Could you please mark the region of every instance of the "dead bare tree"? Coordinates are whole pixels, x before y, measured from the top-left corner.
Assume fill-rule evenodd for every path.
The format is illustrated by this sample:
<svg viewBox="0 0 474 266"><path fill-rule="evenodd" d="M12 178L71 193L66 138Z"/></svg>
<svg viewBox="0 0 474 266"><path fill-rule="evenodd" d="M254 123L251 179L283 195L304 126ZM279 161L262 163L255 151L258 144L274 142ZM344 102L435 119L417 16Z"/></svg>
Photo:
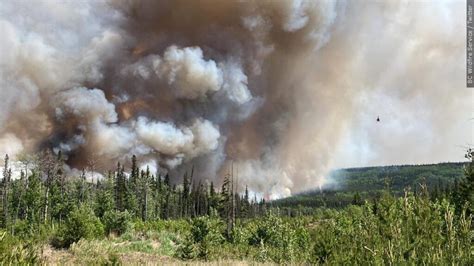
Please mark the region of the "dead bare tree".
<svg viewBox="0 0 474 266"><path fill-rule="evenodd" d="M55 176L56 172L56 159L51 152L51 151L47 150L42 152L40 156L39 162L39 166L45 186L44 199L44 205L43 209L42 216L44 223L46 223L48 219L49 207L50 204L49 199L51 186Z"/></svg>

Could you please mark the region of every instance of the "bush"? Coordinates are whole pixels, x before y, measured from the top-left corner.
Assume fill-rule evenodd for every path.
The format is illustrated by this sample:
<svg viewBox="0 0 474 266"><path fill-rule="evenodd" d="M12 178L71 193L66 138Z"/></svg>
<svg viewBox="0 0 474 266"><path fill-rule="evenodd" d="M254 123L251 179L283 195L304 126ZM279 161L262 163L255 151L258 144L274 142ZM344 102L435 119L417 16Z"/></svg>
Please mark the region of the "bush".
<svg viewBox="0 0 474 266"><path fill-rule="evenodd" d="M407 264L449 265L453 264L472 265L471 237L469 233L472 218L464 214L456 217L454 207L448 201L433 202L426 196L415 196L409 193L404 198L396 198L385 194L378 202L376 206L367 203L362 206L352 206L338 212L328 219L319 223L312 233L313 251L311 262L315 264L327 264L344 265L348 264L365 265L381 265L388 264L392 265Z"/></svg>
<svg viewBox="0 0 474 266"><path fill-rule="evenodd" d="M107 234L114 233L118 235L121 235L131 228L131 220L132 218L128 211L123 211L112 210L114 211L109 211L105 212L105 213L102 220L105 227L105 230Z"/></svg>
<svg viewBox="0 0 474 266"><path fill-rule="evenodd" d="M23 243L18 239L10 235L4 231L0 231L0 265L35 265L40 263L40 260L38 256L38 250L37 246L32 243Z"/></svg>
<svg viewBox="0 0 474 266"><path fill-rule="evenodd" d="M187 235L181 242L179 246L176 254L180 259L184 260L188 260L193 259L196 257L197 253L196 249L197 249L196 245L193 240L191 235Z"/></svg>
<svg viewBox="0 0 474 266"><path fill-rule="evenodd" d="M78 241L82 238L87 239L91 239L99 237L104 235L104 229L102 224L98 218L95 215L93 211L89 206L85 205L81 205L78 209L73 210L66 221L64 227L59 230L59 232L53 240L52 245L58 247L64 247L68 248L71 244Z"/></svg>
<svg viewBox="0 0 474 266"><path fill-rule="evenodd" d="M250 233L248 239L248 244L255 247L258 247L260 251L255 259L262 260L262 257L268 257L277 262L292 261L304 261L308 257L309 241L309 235L303 224L297 219L293 219L289 221L285 220L274 214L270 213L264 217L253 222L248 225Z"/></svg>
<svg viewBox="0 0 474 266"><path fill-rule="evenodd" d="M191 223L191 234L186 236L178 251L178 255L183 259L191 259L197 257L208 260L212 255L212 250L217 247L224 243L225 239L222 233L224 229L224 225L222 221L218 218L205 216L193 219Z"/></svg>

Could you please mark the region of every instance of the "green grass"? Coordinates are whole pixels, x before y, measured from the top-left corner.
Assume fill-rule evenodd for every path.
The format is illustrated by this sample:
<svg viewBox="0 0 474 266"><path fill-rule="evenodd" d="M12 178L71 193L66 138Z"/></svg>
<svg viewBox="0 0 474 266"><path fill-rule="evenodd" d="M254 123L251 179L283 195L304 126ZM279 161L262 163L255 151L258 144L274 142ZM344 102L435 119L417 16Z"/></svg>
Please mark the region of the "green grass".
<svg viewBox="0 0 474 266"><path fill-rule="evenodd" d="M219 264L291 263L297 264L306 263L317 265L323 264L336 265L356 264L363 265L383 264L402 265L422 264L435 265L472 265L474 260L472 216L467 217L465 213L456 214L454 206L447 200L431 201L425 192L418 196L408 193L402 197L394 197L386 192L376 204L368 203L361 206L354 205L341 209L318 209L312 216L290 217L280 216L276 208L263 217L238 221L230 237L226 236L226 225L219 217L202 217L193 219L172 221L134 222L134 228L119 236L111 236L93 239L82 239L72 245L67 249L54 249L48 246L43 251L43 256L36 245L23 245L28 242L3 232L1 261L5 264L12 263L78 264L87 265L139 264L190 263L213 262ZM33 253L35 262L27 260Z"/></svg>

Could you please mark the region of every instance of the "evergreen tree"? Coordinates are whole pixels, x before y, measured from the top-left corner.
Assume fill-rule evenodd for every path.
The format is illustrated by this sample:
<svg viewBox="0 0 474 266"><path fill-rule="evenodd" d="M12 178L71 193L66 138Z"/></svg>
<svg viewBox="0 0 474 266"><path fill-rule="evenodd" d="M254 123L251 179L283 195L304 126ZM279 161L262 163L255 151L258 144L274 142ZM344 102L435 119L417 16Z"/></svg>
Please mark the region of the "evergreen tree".
<svg viewBox="0 0 474 266"><path fill-rule="evenodd" d="M221 191L221 200L220 211L221 215L225 220L227 224L227 236L230 237L234 224L234 219L235 215L233 193L233 186L230 173L229 175L228 173L224 178Z"/></svg>
<svg viewBox="0 0 474 266"><path fill-rule="evenodd" d="M126 194L125 196L126 190L126 183L123 166L122 168L119 162L117 166L115 182L115 197L116 209L119 211L124 211L125 209L125 200Z"/></svg>
<svg viewBox="0 0 474 266"><path fill-rule="evenodd" d="M141 218L143 221L147 220L148 216L149 193L149 186L150 174L149 167L147 167L146 173L145 171L141 171L140 180L139 178L138 186L140 191L140 195L139 199Z"/></svg>
<svg viewBox="0 0 474 266"><path fill-rule="evenodd" d="M188 206L189 201L190 183L187 174L187 172L185 172L183 179L183 186L182 197L180 207L182 211L181 215L184 217L187 217L188 215L188 211L189 207Z"/></svg>
<svg viewBox="0 0 474 266"><path fill-rule="evenodd" d="M128 186L127 182L126 184L125 195L125 209L130 213L135 216L140 217L140 203L139 201L141 196L136 197L138 196L137 195L133 189Z"/></svg>
<svg viewBox="0 0 474 266"><path fill-rule="evenodd" d="M235 223L236 216L237 217L241 217L241 213L242 203L240 197L241 196L237 193L234 193L234 204L233 202L234 208L233 206L234 210L233 216L234 222Z"/></svg>
<svg viewBox="0 0 474 266"><path fill-rule="evenodd" d="M34 170L28 178L28 186L24 195L24 200L27 207L26 212L26 219L32 224L36 224L40 221L42 208L41 208L43 200L42 197L44 194L44 188L37 172Z"/></svg>
<svg viewBox="0 0 474 266"><path fill-rule="evenodd" d="M213 182L210 183L209 193L209 197L208 210L207 209L208 215L212 215L210 214L218 210L218 200L216 194L216 193Z"/></svg>
<svg viewBox="0 0 474 266"><path fill-rule="evenodd" d="M241 210L240 217L243 217L248 218L250 214L250 208L249 195L248 186L246 186L245 189L244 195L242 199L241 200Z"/></svg>
<svg viewBox="0 0 474 266"><path fill-rule="evenodd" d="M458 204L459 208L463 208L466 203L467 205L468 214L474 213L474 150L469 148L465 156L465 157L469 162L465 165L464 170L464 177L459 185L459 191Z"/></svg>
<svg viewBox="0 0 474 266"><path fill-rule="evenodd" d="M16 210L16 216L15 214L16 219L25 219L27 206L25 200L25 195L27 187L27 179L22 169L20 172L20 179L16 182L18 187L17 191L13 192L13 195L18 198L17 203L18 201L18 206Z"/></svg>
<svg viewBox="0 0 474 266"><path fill-rule="evenodd" d="M131 169L130 175L127 184L128 193L131 195L127 195L127 200L129 203L128 209L133 209L132 212L137 212L137 208L140 200L141 194L140 196L141 190L140 185L138 184L140 177L140 172L139 168L137 164L137 157L133 154L131 161L132 164Z"/></svg>
<svg viewBox="0 0 474 266"><path fill-rule="evenodd" d="M59 187L60 200L57 212L59 213L59 219L60 225L63 219L63 218L66 214L66 206L68 201L66 198L66 183L65 179L66 179L64 172L64 159L60 150L58 153L57 160L56 177L57 175L56 182L56 186Z"/></svg>
<svg viewBox="0 0 474 266"><path fill-rule="evenodd" d="M112 174L109 170L108 176L102 182L98 182L98 188L96 197L95 210L94 210L97 217L102 218L107 211L111 211L115 208L114 193L114 179Z"/></svg>
<svg viewBox="0 0 474 266"><path fill-rule="evenodd" d="M137 180L139 176L139 169L137 165L137 160L136 155L133 155L132 158L132 166L131 170L130 179L131 187L134 188L135 188L137 181Z"/></svg>
<svg viewBox="0 0 474 266"><path fill-rule="evenodd" d="M8 225L10 216L9 211L9 189L11 177L11 170L9 167L9 158L8 153L6 156L5 154L4 165L3 173L2 186L2 210L3 208L2 215L2 224L5 228Z"/></svg>
<svg viewBox="0 0 474 266"><path fill-rule="evenodd" d="M165 185L169 188L171 188L170 183L170 178L168 173L165 175L164 184Z"/></svg>
<svg viewBox="0 0 474 266"><path fill-rule="evenodd" d="M353 197L352 204L355 205L362 205L363 203L363 201L360 194L358 193L360 192L355 192Z"/></svg>
<svg viewBox="0 0 474 266"><path fill-rule="evenodd" d="M164 199L162 203L163 205L161 209L162 209L162 218L165 219L169 219L170 217L171 212L170 208L171 208L172 193L170 183L170 179L169 174L168 172L165 176L163 188Z"/></svg>
<svg viewBox="0 0 474 266"><path fill-rule="evenodd" d="M161 213L162 199L163 188L162 184L161 175L157 173L155 183L155 185L153 189L153 193L154 211L154 218L157 219L161 217Z"/></svg>
<svg viewBox="0 0 474 266"><path fill-rule="evenodd" d="M79 180L77 180L77 199L79 204L81 204L85 202L86 200L86 176L85 169L83 169Z"/></svg>
<svg viewBox="0 0 474 266"><path fill-rule="evenodd" d="M59 178L54 178L51 182L49 193L50 200L49 200L51 207L50 206L51 214L51 219L58 220L61 225L63 219L65 206L64 205L64 201L61 182Z"/></svg>
<svg viewBox="0 0 474 266"><path fill-rule="evenodd" d="M165 193L165 199L163 203L162 212L162 218L165 219L169 219L170 217L170 206L171 194L169 190L168 189Z"/></svg>

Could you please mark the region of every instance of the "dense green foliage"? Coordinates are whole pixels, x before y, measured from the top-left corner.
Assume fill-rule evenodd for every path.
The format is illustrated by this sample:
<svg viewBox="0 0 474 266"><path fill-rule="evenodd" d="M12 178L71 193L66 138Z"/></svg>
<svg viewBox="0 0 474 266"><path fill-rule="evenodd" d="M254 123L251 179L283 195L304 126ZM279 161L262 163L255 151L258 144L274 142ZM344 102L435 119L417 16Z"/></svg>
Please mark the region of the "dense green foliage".
<svg viewBox="0 0 474 266"><path fill-rule="evenodd" d="M69 247L73 243L78 241L81 239L92 239L96 237L100 237L104 235L104 230L103 225L100 221L94 214L91 208L86 205L82 205L70 213L63 227L59 231L56 237L55 242L57 246L62 247Z"/></svg>
<svg viewBox="0 0 474 266"><path fill-rule="evenodd" d="M463 166L459 164L401 167L399 173L392 168L356 170L343 170L355 176L345 178L345 187L338 191L301 195L280 201L267 203L249 199L248 191L240 195L234 192L231 175L226 176L220 191L216 191L212 182L209 186L192 181L193 173L184 175L182 185L171 185L169 176L155 176L148 171L139 171L133 157L130 177L125 176L125 167L120 164L102 180L86 181L85 172L78 178L68 179L63 175L61 154L54 158L50 153L43 154L21 174L21 179L12 180L6 157L2 183L2 226L0 230L0 264L76 263L85 264L141 264L151 260L158 263L176 260L198 261L212 261L216 260L288 263L331 264L433 264L438 265L451 264L472 265L474 261L472 211L474 168L473 151L469 150L466 157L470 162ZM324 201L321 205L311 203L303 206L304 200L311 197L313 202ZM416 180L409 182L400 177L405 173ZM381 181L382 176L392 176L391 182ZM345 204L327 204L332 200ZM351 199L345 203L347 194ZM433 175L426 174L429 168ZM443 180L434 183L428 180Z"/></svg>
<svg viewBox="0 0 474 266"><path fill-rule="evenodd" d="M119 235L120 235L126 232L131 226L131 215L126 211L111 210L106 212L105 213L102 220L105 227L105 231L109 234L113 233Z"/></svg>
<svg viewBox="0 0 474 266"><path fill-rule="evenodd" d="M354 203L359 204L366 200L370 200L375 198L379 198L384 190L389 189L395 195L402 196L405 188L410 187L417 193L421 189L420 185L426 185L429 190L432 197L440 198L450 195L453 191L458 189L459 183L463 176L464 163L442 163L438 164L373 167L342 169L334 171L330 174L330 183L324 189L307 192L273 202L273 206L286 207L290 207L293 211L295 206L301 206L300 210L303 212L309 207L344 207Z"/></svg>

